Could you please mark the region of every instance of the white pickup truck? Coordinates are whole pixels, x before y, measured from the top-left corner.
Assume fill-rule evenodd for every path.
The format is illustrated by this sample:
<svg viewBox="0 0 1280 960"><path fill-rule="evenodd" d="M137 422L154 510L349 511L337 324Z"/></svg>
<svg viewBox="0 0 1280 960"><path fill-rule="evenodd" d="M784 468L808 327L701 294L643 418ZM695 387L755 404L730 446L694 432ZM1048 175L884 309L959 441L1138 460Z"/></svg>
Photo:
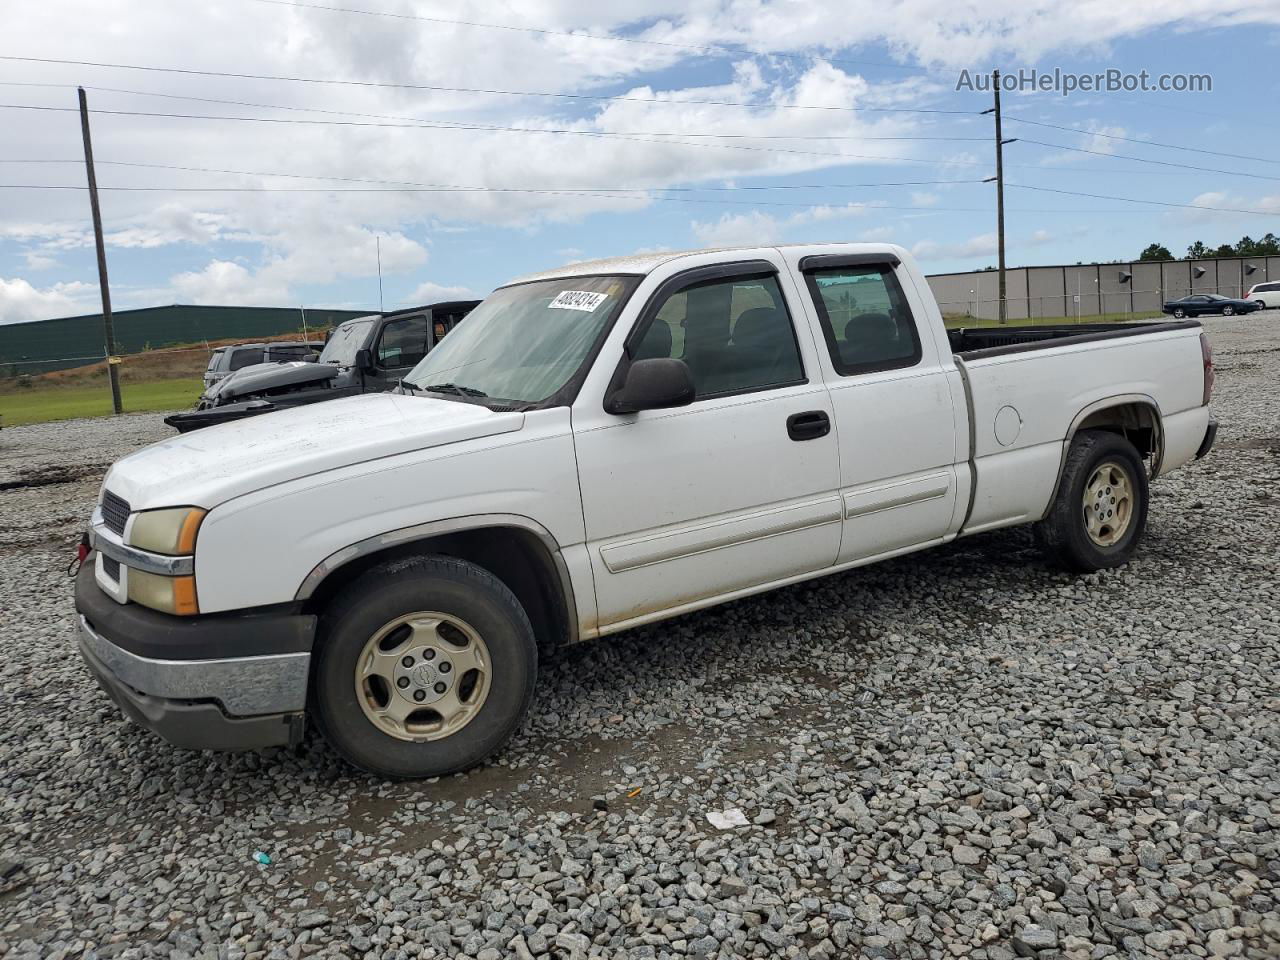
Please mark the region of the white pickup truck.
<svg viewBox="0 0 1280 960"><path fill-rule="evenodd" d="M655 254L571 265L499 287L391 393L359 396L180 435L120 459L106 476L76 594L81 651L93 673L130 718L183 747L241 749L297 742L310 715L343 758L380 776L425 777L465 769L497 750L519 725L533 694L540 646L581 641L996 528L1033 522L1051 560L1084 572L1124 563L1139 544L1147 517L1148 481L1207 453L1217 430L1208 406L1214 376L1209 348L1196 321L949 331L913 259L898 246L829 244Z"/></svg>

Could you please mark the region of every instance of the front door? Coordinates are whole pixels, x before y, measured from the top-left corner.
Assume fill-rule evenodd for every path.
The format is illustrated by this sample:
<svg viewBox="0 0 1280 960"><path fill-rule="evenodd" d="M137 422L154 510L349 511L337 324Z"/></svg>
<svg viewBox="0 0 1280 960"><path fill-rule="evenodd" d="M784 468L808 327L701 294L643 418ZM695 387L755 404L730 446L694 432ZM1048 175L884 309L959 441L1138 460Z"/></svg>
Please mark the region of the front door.
<svg viewBox="0 0 1280 960"><path fill-rule="evenodd" d="M374 369L366 374L366 392L379 392L391 389L421 361L428 351L429 324L427 316L420 314L393 319L386 322L379 334L373 354Z"/></svg>
<svg viewBox="0 0 1280 960"><path fill-rule="evenodd" d="M755 260L742 274L705 279L707 271L693 269L665 284L641 312L631 339L631 360L672 356L690 367L697 393L692 405L616 416L604 412L600 396L575 407L574 427L588 548L595 578L600 627L618 629L675 607L693 607L708 600L821 569L834 563L840 536L837 447L830 398L817 370L813 337L803 326L798 336L794 318L804 324L804 313L788 302L771 264Z"/></svg>

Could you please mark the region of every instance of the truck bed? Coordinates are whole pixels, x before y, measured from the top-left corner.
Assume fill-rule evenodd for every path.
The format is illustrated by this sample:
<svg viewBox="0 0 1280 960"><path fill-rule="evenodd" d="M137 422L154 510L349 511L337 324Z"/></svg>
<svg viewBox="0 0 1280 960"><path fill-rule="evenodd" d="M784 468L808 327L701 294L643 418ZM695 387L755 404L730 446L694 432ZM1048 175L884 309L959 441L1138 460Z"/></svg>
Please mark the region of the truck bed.
<svg viewBox="0 0 1280 960"><path fill-rule="evenodd" d="M1090 323L1043 326L1007 326L949 329L947 333L951 351L963 359L970 359L1043 349L1054 346L1128 337L1140 334L1198 327L1198 321L1170 321L1153 320L1124 323Z"/></svg>
<svg viewBox="0 0 1280 960"><path fill-rule="evenodd" d="M1015 510L1027 522L1042 516L1055 489L1072 424L1098 405L1137 401L1152 408L1161 417L1162 470L1172 469L1191 458L1206 432L1208 413L1202 399L1204 378L1198 321L1089 324L1036 327L1003 327L947 331L964 382L971 413L971 449L976 489L973 508L965 528L968 533L1006 523Z"/></svg>

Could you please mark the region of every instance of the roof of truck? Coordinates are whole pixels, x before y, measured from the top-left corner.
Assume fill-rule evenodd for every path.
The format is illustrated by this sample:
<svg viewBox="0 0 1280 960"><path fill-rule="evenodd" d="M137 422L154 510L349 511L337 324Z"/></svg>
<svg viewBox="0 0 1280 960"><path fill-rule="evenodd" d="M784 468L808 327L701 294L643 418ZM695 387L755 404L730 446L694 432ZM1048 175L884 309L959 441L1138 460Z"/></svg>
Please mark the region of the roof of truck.
<svg viewBox="0 0 1280 960"><path fill-rule="evenodd" d="M645 275L671 260L700 255L766 249L780 249L807 247L833 253L843 252L858 253L882 252L895 249L890 243L793 243L789 244L765 244L742 246L704 248L679 251L661 251L638 253L619 257L577 262L516 278L505 285L568 277L605 274Z"/></svg>

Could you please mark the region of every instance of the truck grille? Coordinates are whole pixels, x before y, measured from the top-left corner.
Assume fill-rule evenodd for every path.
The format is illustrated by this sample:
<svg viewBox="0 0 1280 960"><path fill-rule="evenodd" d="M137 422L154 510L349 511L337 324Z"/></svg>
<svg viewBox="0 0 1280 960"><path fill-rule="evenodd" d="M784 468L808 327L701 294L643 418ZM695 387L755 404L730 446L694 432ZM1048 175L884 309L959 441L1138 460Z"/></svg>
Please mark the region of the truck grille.
<svg viewBox="0 0 1280 960"><path fill-rule="evenodd" d="M108 529L119 535L123 536L125 528L131 509L129 503L113 493L105 491L101 506L101 510L104 522Z"/></svg>
<svg viewBox="0 0 1280 960"><path fill-rule="evenodd" d="M113 558L103 555L102 559L103 563L103 569L109 578L119 584L120 576L120 563Z"/></svg>

